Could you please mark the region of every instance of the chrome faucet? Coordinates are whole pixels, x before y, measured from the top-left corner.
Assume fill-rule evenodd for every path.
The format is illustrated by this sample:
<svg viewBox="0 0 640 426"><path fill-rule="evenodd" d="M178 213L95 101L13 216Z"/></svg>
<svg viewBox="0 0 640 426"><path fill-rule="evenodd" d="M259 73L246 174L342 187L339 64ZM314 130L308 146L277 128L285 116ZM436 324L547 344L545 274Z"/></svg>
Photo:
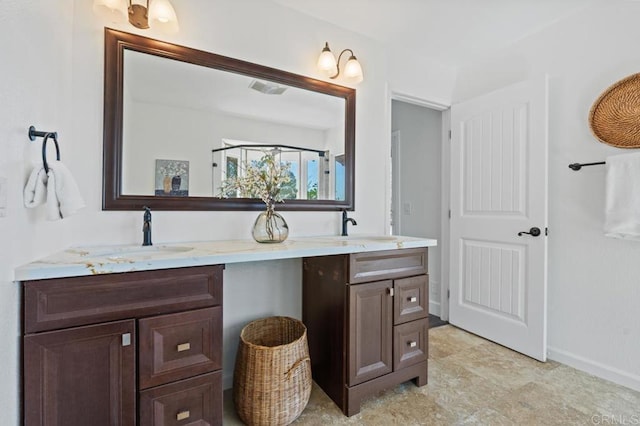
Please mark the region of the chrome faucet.
<svg viewBox="0 0 640 426"><path fill-rule="evenodd" d="M143 231L143 246L152 246L151 233L151 212L150 207L144 206Z"/></svg>
<svg viewBox="0 0 640 426"><path fill-rule="evenodd" d="M352 218L347 217L347 211L343 209L342 214L342 231L341 236L348 236L347 230L347 226L348 222L351 222L355 227L358 223Z"/></svg>

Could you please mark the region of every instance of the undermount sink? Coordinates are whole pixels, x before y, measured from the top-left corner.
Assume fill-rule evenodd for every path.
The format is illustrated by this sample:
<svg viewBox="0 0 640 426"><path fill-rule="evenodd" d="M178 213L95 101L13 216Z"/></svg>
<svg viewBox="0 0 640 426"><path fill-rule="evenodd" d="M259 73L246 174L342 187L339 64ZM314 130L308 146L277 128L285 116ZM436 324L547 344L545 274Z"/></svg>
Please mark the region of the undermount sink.
<svg viewBox="0 0 640 426"><path fill-rule="evenodd" d="M185 246L168 246L164 245L150 246L139 246L111 247L87 251L86 255L94 257L105 257L112 260L123 259L134 257L150 257L157 254L166 254L181 253L189 251L193 249L193 247Z"/></svg>
<svg viewBox="0 0 640 426"><path fill-rule="evenodd" d="M364 239L376 241L394 241L398 239L394 236L366 236L362 238Z"/></svg>
<svg viewBox="0 0 640 426"><path fill-rule="evenodd" d="M380 242L389 241L396 241L398 237L394 236L390 236L384 235L377 236L357 235L352 235L350 236L337 236L336 238L337 240L356 241L382 241Z"/></svg>

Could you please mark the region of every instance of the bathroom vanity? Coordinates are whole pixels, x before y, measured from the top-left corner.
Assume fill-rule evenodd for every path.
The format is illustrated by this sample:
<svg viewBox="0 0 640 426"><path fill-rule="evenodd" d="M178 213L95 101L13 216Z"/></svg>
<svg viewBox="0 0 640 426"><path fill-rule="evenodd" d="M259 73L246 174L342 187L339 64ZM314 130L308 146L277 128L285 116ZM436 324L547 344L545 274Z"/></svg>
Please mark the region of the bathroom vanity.
<svg viewBox="0 0 640 426"><path fill-rule="evenodd" d="M181 420L217 425L222 406L222 266L203 266L188 268L42 280L24 282L24 401L25 425L76 425L79 419L97 419L90 424L136 425L136 406L139 410L139 425L180 424Z"/></svg>
<svg viewBox="0 0 640 426"><path fill-rule="evenodd" d="M426 247L304 258L303 263L303 321L308 329L310 355L314 380L349 417L359 412L361 400L382 390L412 379L418 387L427 384L428 325L428 284Z"/></svg>
<svg viewBox="0 0 640 426"><path fill-rule="evenodd" d="M293 239L277 245L263 245L250 241L215 241L144 247L136 246L100 247L70 249L16 269L16 278L23 290L23 402L24 425L87 425L87 418L95 425L170 425L222 423L222 300L224 264L303 257L303 321L307 323L314 378L348 416L358 412L361 398L413 378L419 387L427 381L427 247L436 245L434 240L403 237L350 237L316 237Z"/></svg>

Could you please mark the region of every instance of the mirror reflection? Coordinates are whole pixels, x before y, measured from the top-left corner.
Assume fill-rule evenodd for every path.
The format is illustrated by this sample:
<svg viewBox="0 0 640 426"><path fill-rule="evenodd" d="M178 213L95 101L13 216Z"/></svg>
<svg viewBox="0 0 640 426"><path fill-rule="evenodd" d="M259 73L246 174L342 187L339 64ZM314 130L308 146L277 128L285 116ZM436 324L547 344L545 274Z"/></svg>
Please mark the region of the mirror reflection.
<svg viewBox="0 0 640 426"><path fill-rule="evenodd" d="M106 28L105 33L104 141L103 210L138 210L144 206L162 210L260 210L265 207L260 199L220 193L222 182L235 173L241 176L244 167L266 153L277 154L278 160L291 166L293 184L288 189L289 198L278 209L312 211L353 209L355 152L355 89L228 57Z"/></svg>
<svg viewBox="0 0 640 426"><path fill-rule="evenodd" d="M234 177L243 173L244 166L258 160L267 152L274 153L281 162L289 164L291 176L286 198L309 200L345 200L344 167L341 160L345 152L345 99L249 76L205 67L130 50L124 51L123 112L122 193L138 195L219 197L221 183L227 176Z"/></svg>

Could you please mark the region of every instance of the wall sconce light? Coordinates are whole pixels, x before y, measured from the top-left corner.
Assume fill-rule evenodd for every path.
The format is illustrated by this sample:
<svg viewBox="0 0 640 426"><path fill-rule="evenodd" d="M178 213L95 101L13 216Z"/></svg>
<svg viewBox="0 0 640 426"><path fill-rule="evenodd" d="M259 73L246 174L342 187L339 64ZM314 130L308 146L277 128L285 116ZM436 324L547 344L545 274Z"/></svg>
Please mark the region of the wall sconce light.
<svg viewBox="0 0 640 426"><path fill-rule="evenodd" d="M340 54L337 61L336 60L328 45L327 41L318 59L317 65L319 69L327 74L332 79L337 78L340 73L339 65L343 54L349 51L350 56L345 65L343 72L343 76L348 82L355 83L360 83L363 79L363 74L361 66L351 49L344 49Z"/></svg>
<svg viewBox="0 0 640 426"><path fill-rule="evenodd" d="M134 0L94 0L93 8L96 13L108 19L112 22L119 23L124 21L126 16L131 24L137 28L142 29L147 29L151 27L160 28L167 32L177 32L179 28L176 14L172 5L169 0L149 0L143 1L146 5L134 2Z"/></svg>

